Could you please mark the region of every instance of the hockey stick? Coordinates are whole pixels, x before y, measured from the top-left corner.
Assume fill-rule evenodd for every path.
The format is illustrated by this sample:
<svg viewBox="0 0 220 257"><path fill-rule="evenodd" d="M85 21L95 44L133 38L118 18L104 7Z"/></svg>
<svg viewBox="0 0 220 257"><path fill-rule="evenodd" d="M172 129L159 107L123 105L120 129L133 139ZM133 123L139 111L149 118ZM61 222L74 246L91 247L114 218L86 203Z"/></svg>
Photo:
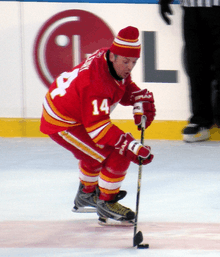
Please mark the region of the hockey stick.
<svg viewBox="0 0 220 257"><path fill-rule="evenodd" d="M138 217L140 193L141 186L142 168L142 158L140 158L139 161L139 168L138 177L137 190L136 207L136 213L135 217L134 230L133 245L134 247L137 246L137 248L149 248L149 245L147 244L141 244L141 243L143 240L143 235L141 231L140 230L137 234L137 227ZM147 119L145 115L144 114L141 118L141 144L144 144L144 135L146 120Z"/></svg>

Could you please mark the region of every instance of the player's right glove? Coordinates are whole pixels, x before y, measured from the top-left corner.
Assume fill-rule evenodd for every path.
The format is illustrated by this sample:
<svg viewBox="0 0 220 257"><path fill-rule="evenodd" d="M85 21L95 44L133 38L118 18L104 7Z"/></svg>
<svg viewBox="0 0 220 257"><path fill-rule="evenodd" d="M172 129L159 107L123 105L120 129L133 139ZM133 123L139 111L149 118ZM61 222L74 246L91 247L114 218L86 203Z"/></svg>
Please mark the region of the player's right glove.
<svg viewBox="0 0 220 257"><path fill-rule="evenodd" d="M168 25L172 24L171 23L171 21L169 17L168 19L168 14L172 15L173 13L171 9L170 4L174 1L172 0L159 0L160 9L160 13L163 19L167 24Z"/></svg>
<svg viewBox="0 0 220 257"><path fill-rule="evenodd" d="M132 93L131 98L131 102L133 105L133 112L135 125L139 126L138 127L138 130L141 130L141 121L142 115L145 115L146 117L146 121L145 128L147 128L151 124L154 119L156 111L154 103L154 100L153 93L150 92L146 89L138 91Z"/></svg>
<svg viewBox="0 0 220 257"><path fill-rule="evenodd" d="M118 150L119 154L120 154L126 157L133 162L137 164L139 164L139 158L142 158L143 162L141 163L144 165L149 164L152 160L154 156L151 154L151 150L150 146L145 146L140 143L134 139L132 135L129 133L124 133L126 134L122 134L115 146L115 149Z"/></svg>

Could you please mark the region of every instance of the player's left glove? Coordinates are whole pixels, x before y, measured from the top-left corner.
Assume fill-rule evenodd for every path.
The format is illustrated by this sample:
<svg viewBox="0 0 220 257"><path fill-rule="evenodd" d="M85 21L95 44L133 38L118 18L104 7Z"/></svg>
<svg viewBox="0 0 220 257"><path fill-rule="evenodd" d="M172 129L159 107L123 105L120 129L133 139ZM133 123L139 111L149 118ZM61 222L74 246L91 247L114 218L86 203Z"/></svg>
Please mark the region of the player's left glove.
<svg viewBox="0 0 220 257"><path fill-rule="evenodd" d="M150 146L145 146L140 143L134 139L134 137L129 133L124 133L126 134L122 134L115 146L115 148L118 152L120 154L126 157L131 161L137 164L139 164L139 158L142 158L142 164L145 165L150 163L153 159L154 155L151 154L151 150Z"/></svg>
<svg viewBox="0 0 220 257"><path fill-rule="evenodd" d="M154 119L156 111L154 103L154 99L153 94L146 89L135 92L133 92L131 97L131 101L133 105L133 112L135 125L139 126L138 127L138 130L141 130L141 119L142 115L145 115L147 119L146 120L145 128L147 128L151 124Z"/></svg>

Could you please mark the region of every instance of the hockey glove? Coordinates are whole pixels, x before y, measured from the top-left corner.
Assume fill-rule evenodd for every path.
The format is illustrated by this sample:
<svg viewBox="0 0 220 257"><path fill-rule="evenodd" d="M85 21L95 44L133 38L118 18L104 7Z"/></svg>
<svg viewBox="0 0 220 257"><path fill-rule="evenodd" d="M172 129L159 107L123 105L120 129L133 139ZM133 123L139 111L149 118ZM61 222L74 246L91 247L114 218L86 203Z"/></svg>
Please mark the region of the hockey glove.
<svg viewBox="0 0 220 257"><path fill-rule="evenodd" d="M122 135L121 136L118 142L116 143L115 148L119 153L120 154L126 157L133 162L137 164L139 164L139 158L142 158L142 164L144 165L149 164L152 160L154 156L151 153L151 148L148 146L144 146L133 138L133 137L130 133L126 133Z"/></svg>
<svg viewBox="0 0 220 257"><path fill-rule="evenodd" d="M141 119L142 115L145 115L147 119L146 120L145 128L146 128L151 124L154 119L156 110L155 108L153 94L145 89L133 93L131 97L131 100L133 104L133 112L135 125L139 126L138 127L138 130L141 130Z"/></svg>
<svg viewBox="0 0 220 257"><path fill-rule="evenodd" d="M160 9L160 13L163 19L167 24L168 25L172 24L171 23L171 21L169 17L168 19L168 14L172 15L173 13L171 9L170 4L174 1L172 0L159 0Z"/></svg>

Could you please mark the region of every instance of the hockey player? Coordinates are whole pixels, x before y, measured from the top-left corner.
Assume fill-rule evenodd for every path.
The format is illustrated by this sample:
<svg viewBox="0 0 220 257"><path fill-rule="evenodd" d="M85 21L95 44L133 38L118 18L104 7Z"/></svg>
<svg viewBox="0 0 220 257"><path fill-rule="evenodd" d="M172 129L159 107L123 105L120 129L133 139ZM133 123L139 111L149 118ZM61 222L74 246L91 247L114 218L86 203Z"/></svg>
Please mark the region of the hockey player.
<svg viewBox="0 0 220 257"><path fill-rule="evenodd" d="M102 220L110 218L121 221L124 220L129 221L133 220L135 215L132 210L118 203L118 201L126 195L126 191L120 191L121 184L125 177L128 168L131 161L138 164L141 156L144 166L152 161L153 157L149 146L145 146L136 141L130 133L125 133L111 122L110 113L118 103L126 106L133 105L134 120L135 124L139 127L143 113L147 117L146 128L150 125L154 118L155 114L155 110L153 94L145 89L141 90L131 79L130 74L140 55L141 46L138 38L140 33L137 28L129 26L119 31L117 36L109 49L105 48L99 49L78 66L74 67L71 71L62 73L52 84L44 100L43 107L40 130L60 145L73 153L73 154L79 161L79 175L80 183L78 191L74 201L75 206L72 211L83 212L87 211L88 207L93 207Z"/></svg>

